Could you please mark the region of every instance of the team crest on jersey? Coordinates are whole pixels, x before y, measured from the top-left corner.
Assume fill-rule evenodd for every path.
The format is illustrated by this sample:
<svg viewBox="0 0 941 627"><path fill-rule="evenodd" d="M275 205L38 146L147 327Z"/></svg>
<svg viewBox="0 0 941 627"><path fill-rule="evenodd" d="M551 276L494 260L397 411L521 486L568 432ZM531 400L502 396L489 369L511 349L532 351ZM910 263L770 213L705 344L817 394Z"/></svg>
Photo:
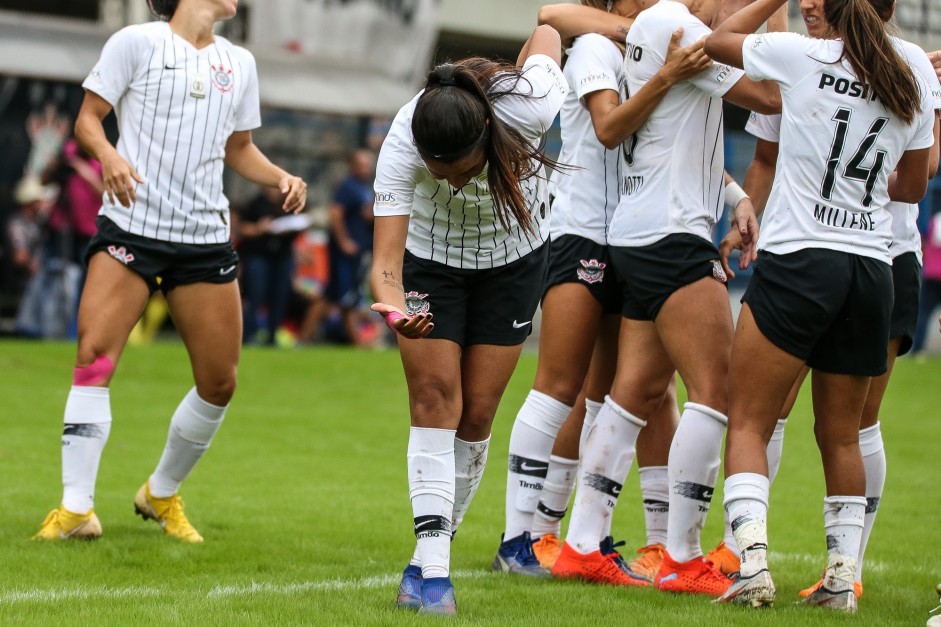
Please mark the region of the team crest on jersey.
<svg viewBox="0 0 941 627"><path fill-rule="evenodd" d="M595 259L587 260L582 259L580 263L582 267L577 269L577 275L579 279L591 284L597 283L602 281L604 276L604 270L606 264Z"/></svg>
<svg viewBox="0 0 941 627"><path fill-rule="evenodd" d="M724 284L727 283L728 279L720 261L718 260L713 260L712 274L715 279Z"/></svg>
<svg viewBox="0 0 941 627"><path fill-rule="evenodd" d="M411 291L404 294L406 310L406 315L411 316L427 313L430 311L430 303L426 300L428 295L427 293L423 294L415 291Z"/></svg>
<svg viewBox="0 0 941 627"><path fill-rule="evenodd" d="M124 246L118 247L111 245L107 248L107 252L116 259L126 265L134 261L135 257L132 253L128 252Z"/></svg>
<svg viewBox="0 0 941 627"><path fill-rule="evenodd" d="M234 75L232 69L226 69L223 65L218 66L212 65L211 67L210 76L212 84L221 92L225 93L231 90L234 85Z"/></svg>

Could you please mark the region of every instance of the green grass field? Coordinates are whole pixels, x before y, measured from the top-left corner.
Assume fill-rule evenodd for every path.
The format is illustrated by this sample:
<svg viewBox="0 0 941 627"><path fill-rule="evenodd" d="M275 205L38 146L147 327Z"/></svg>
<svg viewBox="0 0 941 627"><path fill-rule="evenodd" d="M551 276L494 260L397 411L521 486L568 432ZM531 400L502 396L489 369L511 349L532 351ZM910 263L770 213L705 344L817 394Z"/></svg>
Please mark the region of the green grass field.
<svg viewBox="0 0 941 627"><path fill-rule="evenodd" d="M104 538L92 543L41 544L28 540L61 496L59 439L74 350L71 344L0 342L0 484L4 514L0 541L0 623L293 625L414 624L428 620L392 609L396 584L414 544L404 467L408 420L404 381L397 353L324 348L299 351L246 350L242 359L239 390L214 445L183 488L189 516L207 539L204 545L186 546L167 538L156 525L133 516L132 498L159 458L172 411L191 383L189 368L182 345L170 343L126 350L112 391L113 427L99 475L96 509L104 528ZM801 397L787 431L783 463L772 493L770 528L771 564L779 591L777 607L760 613L710 604L707 598L672 597L649 590L600 588L571 582L522 580L488 571L502 529L507 444L512 420L532 382L536 357L527 353L522 360L496 419L487 474L454 545L452 564L460 613L454 624L822 625L826 624L923 625L936 600L933 589L941 578L941 463L941 360L900 361L882 413L889 468L886 492L866 562L865 595L855 618L793 605L798 590L816 579L826 559L822 523L823 474L813 441L808 396ZM627 481L614 524L614 535L632 547L643 544L643 522L635 471ZM721 499L718 490L703 541L707 551L721 539Z"/></svg>

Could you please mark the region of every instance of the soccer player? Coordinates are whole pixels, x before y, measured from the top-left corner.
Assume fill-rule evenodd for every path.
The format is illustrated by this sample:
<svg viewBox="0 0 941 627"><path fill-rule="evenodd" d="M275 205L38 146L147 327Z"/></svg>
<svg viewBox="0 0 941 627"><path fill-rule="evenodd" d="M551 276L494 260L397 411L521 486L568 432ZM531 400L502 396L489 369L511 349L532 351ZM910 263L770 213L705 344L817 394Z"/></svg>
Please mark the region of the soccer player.
<svg viewBox="0 0 941 627"><path fill-rule="evenodd" d="M236 279L238 259L230 243L228 202L222 192L223 163L256 184L280 188L285 212L298 212L306 203L306 183L271 163L252 142L251 130L260 124L258 85L252 54L213 33L213 24L236 15L236 0L152 0L149 7L163 20L124 28L109 39L96 66L83 84L86 92L74 132L86 151L102 163L105 191L98 229L87 250L88 274L79 309L77 355L72 386L65 408L62 454L63 504L48 515L36 537L51 540L99 537L103 531L94 511L94 489L99 462L112 422L108 388L129 334L159 283L191 360L195 386L185 396L172 417L166 447L156 468L133 499L137 513L160 524L168 535L190 543L204 539L186 518L178 488L204 453L221 424L235 387L241 336L241 307ZM116 148L108 142L101 122L114 108L120 134Z"/></svg>
<svg viewBox="0 0 941 627"><path fill-rule="evenodd" d="M822 457L827 487L824 514L829 559L822 584L805 602L844 611L855 611L854 578L866 511L866 478L860 447L859 425L871 379L886 372L892 300L891 229L887 201L918 202L927 188L930 149L934 142L934 101L923 81L911 69L902 46L886 34L882 16L869 0L826 0L822 18L827 27L819 40L788 33L751 35L785 0L759 0L727 20L705 44L712 57L746 69L752 78L779 82L784 102L777 172L762 228L756 272L745 295L735 337L730 375L730 421L726 452L725 504L742 557L740 576L719 600L758 607L772 604L776 593L767 565L768 460L764 451L788 393L805 363L813 369L815 432ZM752 223L754 215L736 217Z"/></svg>
<svg viewBox="0 0 941 627"><path fill-rule="evenodd" d="M424 90L400 110L380 151L375 186L375 241L371 283L377 303L372 306L400 336L399 346L409 392L411 421L407 460L417 548L399 586L397 605L430 613L454 614L456 609L449 569L451 540L476 491L484 469L493 417L531 328L546 273L549 203L543 164L554 163L539 151L539 142L557 114L568 89L560 67L560 35L549 26L539 26L525 44L515 66L477 58L441 65L430 73Z"/></svg>
<svg viewBox="0 0 941 627"><path fill-rule="evenodd" d="M614 41L623 38L638 11L633 0L613 2L610 13L603 11L605 1L584 0L582 5L551 5L541 8L539 20L556 28L564 38L577 37L568 50L564 73L571 89L561 109L562 148L559 160L576 168L551 174L552 213L549 275L542 301L542 322L538 363L534 385L517 416L511 435L506 498L506 528L492 568L521 573L537 567L525 559L529 554L530 532L536 530L533 548L542 566L551 569L560 550L559 527L573 489L578 463L578 441L586 411L584 400L573 410L594 353L593 377L588 381L588 403L598 408L613 379L619 321L620 291L608 257L606 243L608 224L617 204L620 178L620 145L675 83L695 75L709 63L698 43L680 51L676 45L680 34L675 34L668 60L655 80L622 105L623 46ZM614 552L601 561L611 582L626 580ZM564 455L553 453L554 442L564 423L574 447ZM666 433L659 440L669 442L676 398L664 399ZM647 455L644 466L665 466L668 445L660 447L663 460Z"/></svg>
<svg viewBox="0 0 941 627"><path fill-rule="evenodd" d="M891 257L894 295L890 326L887 370L883 375L873 378L868 390L862 414L859 436L866 477L866 512L855 576L854 592L857 598L863 596L862 573L865 552L882 496L886 472L886 460L879 420L880 409L897 356L906 354L911 349L917 317L921 271L921 240L917 225L918 205L912 203L890 202L885 206L892 215L892 240L889 247ZM752 114L745 128L758 138L754 160L745 181L746 188L755 201L753 205L759 215L763 211L774 175L780 137L781 116L764 116ZM905 59L924 80L933 95L936 113L934 125L934 141L929 160L929 177L934 177L938 166L938 135L941 124L936 111L941 108L941 84L925 52L915 44L894 38L902 49ZM805 367L797 379L781 413L768 447L769 483L773 483L780 459L786 420L808 371ZM825 37L828 28L821 1L807 1L802 6L802 16L810 37ZM870 0L885 23L891 19L895 2L888 0ZM725 260L730 249L740 246L739 230L733 229L721 247ZM809 596L823 584L822 580L800 592L803 597ZM740 260L746 268L751 260L747 255Z"/></svg>
<svg viewBox="0 0 941 627"><path fill-rule="evenodd" d="M722 98L771 113L779 107L778 90L746 80L738 69L713 63L703 73L673 86L625 146L620 200L608 232L609 253L624 285L618 363L614 384L586 441L579 478L580 487L560 562L568 550L584 556L592 550L588 545L613 507L620 484L633 461L636 439L661 402L677 369L686 384L690 400L686 405L669 454L669 515L666 550L653 585L669 591L720 594L730 582L703 558L699 537L718 471L720 449L726 421L726 372L733 325L724 278L710 235L723 207ZM661 2L639 14L627 36L627 88L634 94L661 68L670 37L679 28L685 29L680 44L689 44L711 32L705 23L714 21L721 3L712 1L703 3Z"/></svg>

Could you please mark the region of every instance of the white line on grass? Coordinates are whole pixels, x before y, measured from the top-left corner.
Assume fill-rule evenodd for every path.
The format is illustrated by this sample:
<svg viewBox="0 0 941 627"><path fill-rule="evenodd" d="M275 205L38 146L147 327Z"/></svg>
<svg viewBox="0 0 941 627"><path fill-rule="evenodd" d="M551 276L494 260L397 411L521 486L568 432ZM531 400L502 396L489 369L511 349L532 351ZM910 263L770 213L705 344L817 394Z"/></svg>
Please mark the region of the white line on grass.
<svg viewBox="0 0 941 627"><path fill-rule="evenodd" d="M372 589L395 586L401 577L399 572L356 579L339 579L288 583L256 582L212 587L206 594L196 590L164 589L150 587L98 588L61 588L45 590L36 589L0 592L0 605L11 605L21 603L40 603L73 600L170 597L186 594L204 595L208 598L228 598L258 595L293 595L316 591L339 591L355 589ZM788 553L772 552L769 556L771 562L795 563L819 566L825 564L825 553ZM493 573L483 570L459 570L452 573L453 578L462 580L494 577ZM883 572L889 570L886 562L866 560L866 570L873 572ZM935 571L923 566L913 566L909 564L903 570L916 575L935 575Z"/></svg>

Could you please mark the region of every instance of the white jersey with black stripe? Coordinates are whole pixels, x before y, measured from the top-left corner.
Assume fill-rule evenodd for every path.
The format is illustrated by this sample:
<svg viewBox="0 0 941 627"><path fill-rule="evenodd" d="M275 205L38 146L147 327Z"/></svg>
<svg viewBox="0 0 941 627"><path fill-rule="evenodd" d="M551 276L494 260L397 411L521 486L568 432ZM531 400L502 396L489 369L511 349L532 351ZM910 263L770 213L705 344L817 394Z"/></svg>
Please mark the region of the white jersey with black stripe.
<svg viewBox="0 0 941 627"><path fill-rule="evenodd" d="M652 244L671 234L692 234L711 241L713 229L723 210L724 198L723 110L721 98L743 77L742 70L714 62L710 67L695 76L672 87L644 123L625 144L619 204L609 229L609 245L637 247ZM711 30L682 4L671 0L663 0L641 12L629 30L625 63L628 94L637 93L663 65L672 34L679 28L685 29L679 45L687 46L710 34Z"/></svg>
<svg viewBox="0 0 941 627"><path fill-rule="evenodd" d="M563 73L570 87L560 113L562 147L558 161L576 168L556 170L550 176L550 190L552 213L550 232L553 238L568 234L581 236L603 245L607 243L607 229L619 199L618 187L621 166L620 148L608 150L597 139L590 114L583 99L590 94L604 90L612 90L622 96L623 68L623 56L616 44L606 37L594 34L579 36L568 51Z"/></svg>
<svg viewBox="0 0 941 627"><path fill-rule="evenodd" d="M922 107L912 125L905 124L869 94L869 86L859 83L847 61L840 61L843 43L839 40L817 40L791 33L769 33L747 36L742 48L745 71L754 80L776 80L781 88L783 107L780 128L780 147L774 182L764 215L758 248L781 255L810 247L825 248L874 258L887 262L902 251L888 249L893 239L892 217L888 210L888 178L904 152L932 146L935 99L922 77L926 70L920 68L914 73L922 93ZM896 38L897 49L913 64L918 60L906 43Z"/></svg>
<svg viewBox="0 0 941 627"><path fill-rule="evenodd" d="M254 57L246 50L216 35L213 43L199 50L173 32L165 21L126 26L107 41L100 59L82 85L114 106L120 134L116 150L145 180L136 185L137 201L128 209L104 196L101 213L127 232L159 240L192 244L228 243L230 236L229 203L221 187L226 142L232 133L260 127L259 91Z"/></svg>
<svg viewBox="0 0 941 627"><path fill-rule="evenodd" d="M495 211L487 179L489 165L461 189L453 189L446 180L437 180L429 173L414 144L410 123L420 93L399 111L381 148L376 169L374 215L381 216L410 215L406 248L417 257L463 269L485 269L505 265L540 247L548 237L549 214L547 184L544 176L534 176L522 182L523 193L534 221L535 233L526 233L511 216L508 230L502 226ZM568 90L561 70L554 60L544 55L532 55L523 66L524 75L515 88L520 96L511 95L500 98L493 104L496 115L536 145L552 123Z"/></svg>

